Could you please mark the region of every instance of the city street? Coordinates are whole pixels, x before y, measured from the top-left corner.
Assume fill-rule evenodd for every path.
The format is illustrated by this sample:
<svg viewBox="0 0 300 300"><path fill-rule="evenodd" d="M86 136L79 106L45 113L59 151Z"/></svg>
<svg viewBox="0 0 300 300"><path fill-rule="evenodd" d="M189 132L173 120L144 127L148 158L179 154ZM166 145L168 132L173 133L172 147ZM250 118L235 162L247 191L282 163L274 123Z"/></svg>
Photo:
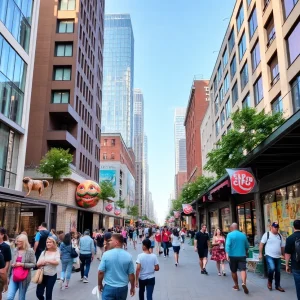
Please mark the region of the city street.
<svg viewBox="0 0 300 300"><path fill-rule="evenodd" d="M159 259L160 265L160 271L156 273L156 284L153 298L156 300L162 300L215 299L219 298L226 299L246 299L250 298L258 300L263 299L277 300L280 299L296 299L295 288L293 277L284 273L282 277L282 287L286 289L285 294L274 290L271 292L266 289L266 280L261 278L257 275L249 273L248 287L250 292L248 296L241 291L237 292L232 290L233 283L227 265L227 272L228 276L218 278L214 262L210 261L207 267L208 275L201 275L198 263L198 257L191 246L185 245L185 250L180 251L180 263L178 267L175 267L173 257L173 251L170 251L170 257L165 259L162 255ZM73 273L71 280L69 289L60 291L58 280L54 289L53 299L58 300L74 299L79 300L88 300L97 299L91 293L92 289L97 285L97 272L98 262L97 260L92 263L91 270L89 278L90 282L86 284L80 282L80 273ZM35 285L31 284L26 298L31 300L36 299L35 292ZM133 250L132 246L129 246L129 251L133 256L133 260L141 250L141 246L139 243L137 252ZM139 299L137 295L131 299Z"/></svg>

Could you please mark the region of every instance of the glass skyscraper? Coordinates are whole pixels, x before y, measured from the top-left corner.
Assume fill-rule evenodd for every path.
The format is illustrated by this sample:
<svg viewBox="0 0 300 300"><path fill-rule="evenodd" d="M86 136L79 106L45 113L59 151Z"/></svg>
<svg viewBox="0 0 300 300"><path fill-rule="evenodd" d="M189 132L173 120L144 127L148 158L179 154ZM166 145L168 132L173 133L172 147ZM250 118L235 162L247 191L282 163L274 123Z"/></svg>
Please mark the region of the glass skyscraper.
<svg viewBox="0 0 300 300"><path fill-rule="evenodd" d="M130 15L126 14L113 14L105 16L104 39L104 54L103 87L102 114L102 133L121 133L121 134L128 148L133 146L133 93L134 71L134 39Z"/></svg>

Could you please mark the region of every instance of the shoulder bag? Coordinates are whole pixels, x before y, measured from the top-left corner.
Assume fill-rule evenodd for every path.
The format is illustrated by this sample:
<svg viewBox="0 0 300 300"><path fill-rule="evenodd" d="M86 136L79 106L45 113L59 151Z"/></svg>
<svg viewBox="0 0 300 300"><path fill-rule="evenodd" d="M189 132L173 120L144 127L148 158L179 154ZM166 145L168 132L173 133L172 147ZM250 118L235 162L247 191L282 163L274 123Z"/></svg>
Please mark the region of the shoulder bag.
<svg viewBox="0 0 300 300"><path fill-rule="evenodd" d="M41 284L43 280L44 268L45 267L41 267L37 269L31 281L34 283L39 284ZM45 252L46 253L44 250L42 254L45 256Z"/></svg>

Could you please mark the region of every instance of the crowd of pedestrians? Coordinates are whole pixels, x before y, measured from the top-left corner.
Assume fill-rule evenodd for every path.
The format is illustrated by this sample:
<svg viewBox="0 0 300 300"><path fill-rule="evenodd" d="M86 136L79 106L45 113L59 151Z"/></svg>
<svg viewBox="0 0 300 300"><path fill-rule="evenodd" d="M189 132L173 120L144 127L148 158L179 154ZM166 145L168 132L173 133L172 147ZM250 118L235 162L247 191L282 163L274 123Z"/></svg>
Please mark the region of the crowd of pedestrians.
<svg viewBox="0 0 300 300"><path fill-rule="evenodd" d="M194 249L198 254L201 274L208 275L206 268L210 252L211 260L216 262L218 276L226 276L225 267L225 261L229 262L231 274L234 283L233 290L239 291L240 287L237 270L240 270L241 286L245 294L249 293L247 285L247 257L249 245L246 235L239 230L238 224L234 223L230 226L230 233L225 237L220 228L216 228L211 239L204 223L198 232L187 232L186 228L150 227L127 227L95 230L92 234L88 229L82 234L78 232L63 233L47 229L47 223L42 223L39 227L31 247L26 232L21 232L11 246L4 228L0 228L0 300L3 292L7 291L7 300L15 299L18 291L20 300L25 300L27 291L31 281L36 283L36 297L40 300L51 300L55 283L59 278L60 290L69 288L72 272L80 270L80 278L83 283L88 283L91 263L95 257L99 261L98 274L98 287L103 300L127 300L128 290L131 296L135 295L137 287L139 299L145 299L152 300L155 283L155 273L160 269L158 257L163 253L164 258L169 257L169 248L173 249L175 265L178 268L180 250L184 250L184 245L187 234L194 239ZM285 292L280 283L281 267L281 257L285 254L286 266L286 272L293 273L298 300L300 297L300 220L294 220L294 233L287 238L285 242L279 231L279 225L276 221L262 237L259 249L259 259L266 261L268 278L267 283L267 289L272 290L273 277L275 281L275 289L280 292ZM142 251L134 262L127 249L130 244L135 251L139 242L142 247ZM61 272L58 279L58 268L61 264ZM31 278L31 273L34 269L38 271ZM43 276L39 277L42 272Z"/></svg>

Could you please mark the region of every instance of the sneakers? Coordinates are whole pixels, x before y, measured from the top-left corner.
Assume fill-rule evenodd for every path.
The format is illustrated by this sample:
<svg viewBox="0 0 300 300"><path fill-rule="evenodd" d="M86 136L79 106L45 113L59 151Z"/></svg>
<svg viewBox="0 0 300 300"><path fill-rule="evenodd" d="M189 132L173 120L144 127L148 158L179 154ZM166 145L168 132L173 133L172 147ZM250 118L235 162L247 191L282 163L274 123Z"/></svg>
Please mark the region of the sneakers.
<svg viewBox="0 0 300 300"><path fill-rule="evenodd" d="M176 268L178 265L178 263L175 263Z"/></svg>
<svg viewBox="0 0 300 300"><path fill-rule="evenodd" d="M166 255L164 255L164 258L166 258Z"/></svg>
<svg viewBox="0 0 300 300"><path fill-rule="evenodd" d="M245 283L242 283L242 287L244 291L245 294L248 294L249 292L249 291Z"/></svg>
<svg viewBox="0 0 300 300"><path fill-rule="evenodd" d="M233 290L238 291L239 291L239 287L240 286L236 285L234 287L233 285Z"/></svg>
<svg viewBox="0 0 300 300"><path fill-rule="evenodd" d="M205 273L202 273L208 275L208 271L207 273L206 269L203 269L203 272Z"/></svg>
<svg viewBox="0 0 300 300"><path fill-rule="evenodd" d="M222 275L225 276L226 276L226 274L223 270Z"/></svg>
<svg viewBox="0 0 300 300"><path fill-rule="evenodd" d="M66 289L70 288L69 287L66 283L65 288Z"/></svg>
<svg viewBox="0 0 300 300"><path fill-rule="evenodd" d="M206 273L202 270L201 269L201 274L205 274Z"/></svg>
<svg viewBox="0 0 300 300"><path fill-rule="evenodd" d="M62 291L63 287L64 280L60 280L60 288Z"/></svg>
<svg viewBox="0 0 300 300"><path fill-rule="evenodd" d="M221 276L221 273L219 271L218 276Z"/></svg>
<svg viewBox="0 0 300 300"><path fill-rule="evenodd" d="M80 281L83 281L84 279L84 277L81 277Z"/></svg>
<svg viewBox="0 0 300 300"><path fill-rule="evenodd" d="M88 283L89 282L87 277L84 276L83 281L83 283Z"/></svg>

